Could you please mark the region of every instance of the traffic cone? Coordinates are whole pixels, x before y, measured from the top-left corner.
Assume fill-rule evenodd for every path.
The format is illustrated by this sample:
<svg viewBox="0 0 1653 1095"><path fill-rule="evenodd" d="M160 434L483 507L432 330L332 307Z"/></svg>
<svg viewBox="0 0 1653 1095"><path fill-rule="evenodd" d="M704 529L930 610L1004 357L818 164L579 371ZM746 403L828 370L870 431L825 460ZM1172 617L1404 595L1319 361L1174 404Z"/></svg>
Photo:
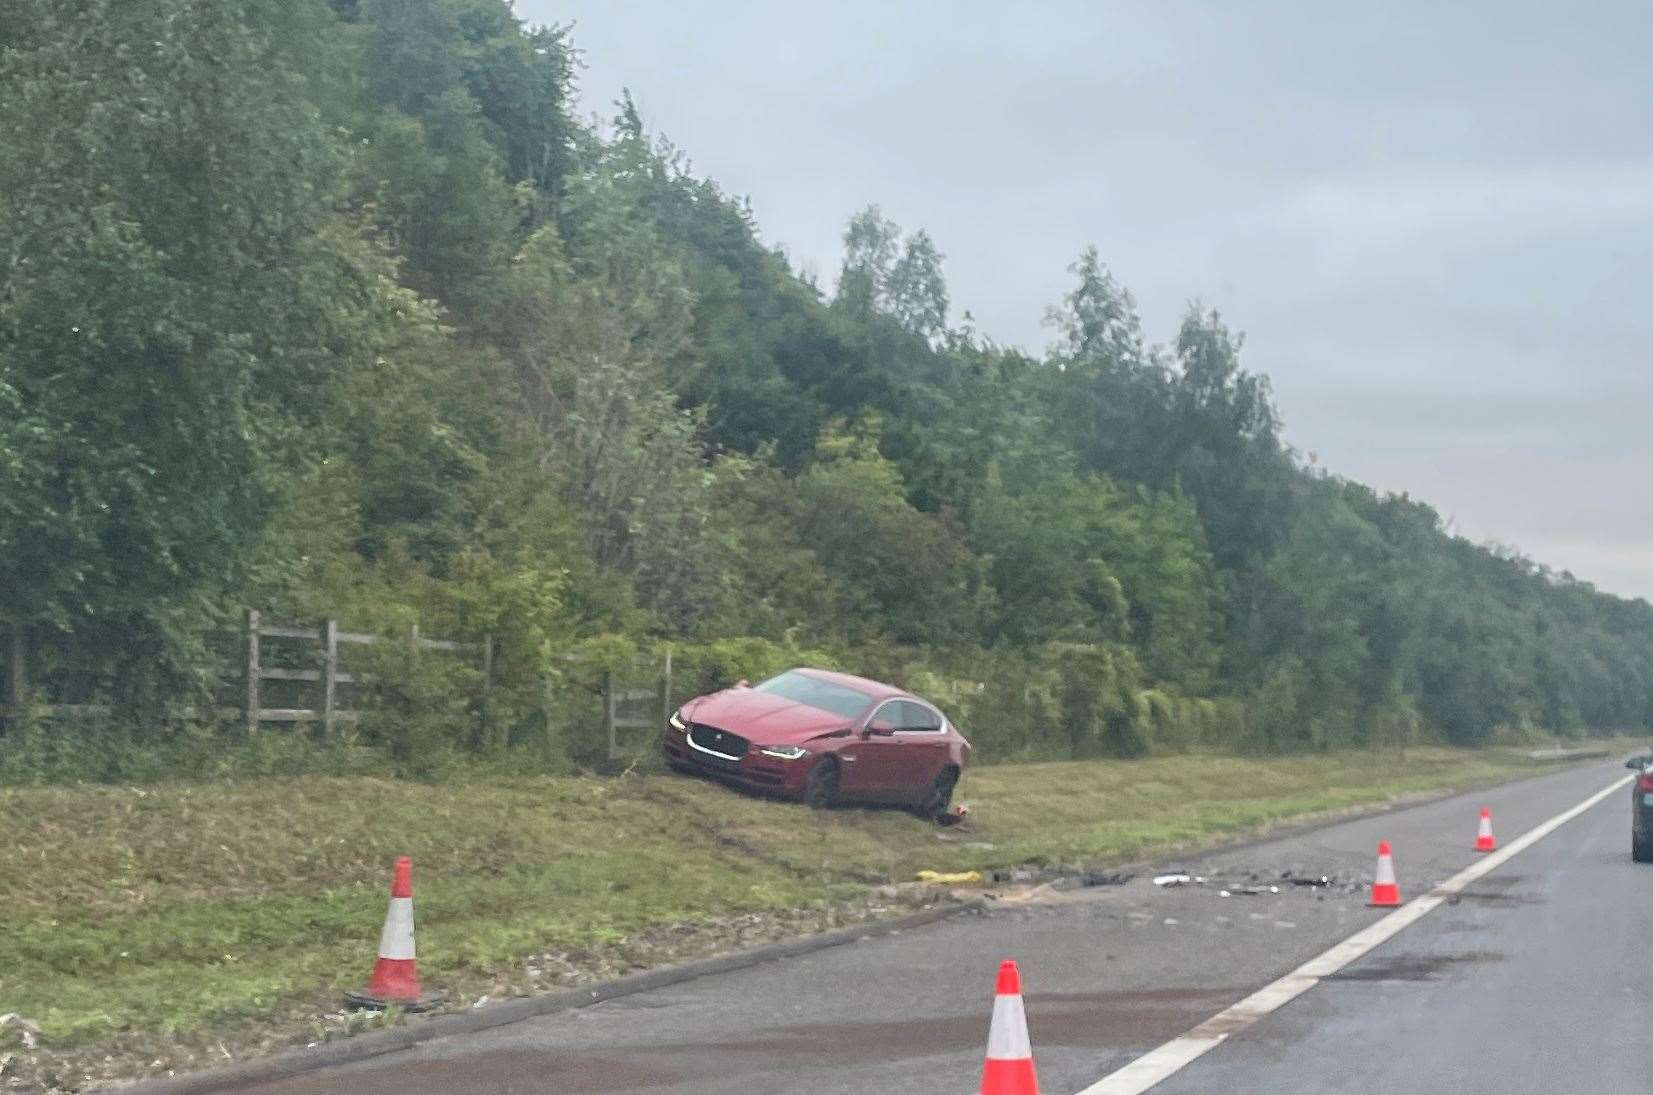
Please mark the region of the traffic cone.
<svg viewBox="0 0 1653 1095"><path fill-rule="evenodd" d="M1377 864L1368 905L1375 907L1385 907L1398 906L1402 904L1394 870L1390 845L1386 839L1379 843Z"/></svg>
<svg viewBox="0 0 1653 1095"><path fill-rule="evenodd" d="M440 999L422 994L416 966L410 858L403 855L396 860L389 904L380 939L377 958L367 989L363 992L346 994L346 1001L354 1007L379 1010L395 1005L409 1011L425 1010Z"/></svg>
<svg viewBox="0 0 1653 1095"><path fill-rule="evenodd" d="M1013 960L1004 960L999 969L980 1095L1038 1095L1038 1087L1027 1028L1018 970Z"/></svg>
<svg viewBox="0 0 1653 1095"><path fill-rule="evenodd" d="M1492 831L1490 813L1489 808L1483 807L1481 811L1478 833L1475 844L1475 851L1480 852L1491 852L1497 847Z"/></svg>

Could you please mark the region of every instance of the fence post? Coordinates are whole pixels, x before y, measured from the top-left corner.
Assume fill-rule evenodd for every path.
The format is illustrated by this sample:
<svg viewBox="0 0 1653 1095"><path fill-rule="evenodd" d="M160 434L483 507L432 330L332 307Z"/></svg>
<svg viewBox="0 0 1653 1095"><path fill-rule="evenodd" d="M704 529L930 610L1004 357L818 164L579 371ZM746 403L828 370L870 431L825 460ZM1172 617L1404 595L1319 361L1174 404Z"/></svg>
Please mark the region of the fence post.
<svg viewBox="0 0 1653 1095"><path fill-rule="evenodd" d="M331 741L334 733L336 680L338 660L337 623L336 619L328 618L323 621L321 632L323 649L322 688L322 719L324 740Z"/></svg>
<svg viewBox="0 0 1653 1095"><path fill-rule="evenodd" d="M669 721L673 713L672 694L672 645L668 642L665 646L663 664L663 711L661 721L662 725Z"/></svg>
<svg viewBox="0 0 1653 1095"><path fill-rule="evenodd" d="M260 698L259 694L260 678L260 616L256 610L248 610L246 618L245 717L246 730L250 736L257 732L259 724Z"/></svg>
<svg viewBox="0 0 1653 1095"><path fill-rule="evenodd" d="M27 685L25 662L25 625L20 621L14 621L9 627L9 640L7 684L7 703L12 718L21 717Z"/></svg>
<svg viewBox="0 0 1653 1095"><path fill-rule="evenodd" d="M616 699L613 669L605 670L604 679L605 705L605 719L609 759L617 759L618 753L616 726Z"/></svg>
<svg viewBox="0 0 1653 1095"><path fill-rule="evenodd" d="M547 675L540 678L539 698L541 707L545 750L548 757L552 756L557 742L553 719L554 719L555 688L551 677Z"/></svg>

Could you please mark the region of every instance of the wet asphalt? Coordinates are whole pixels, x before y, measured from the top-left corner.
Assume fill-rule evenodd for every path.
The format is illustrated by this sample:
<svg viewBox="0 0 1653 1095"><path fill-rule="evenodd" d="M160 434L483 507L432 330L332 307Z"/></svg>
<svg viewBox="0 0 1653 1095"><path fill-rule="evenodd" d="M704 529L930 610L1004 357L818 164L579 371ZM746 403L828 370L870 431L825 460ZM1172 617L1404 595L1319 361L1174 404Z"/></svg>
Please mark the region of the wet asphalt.
<svg viewBox="0 0 1653 1095"><path fill-rule="evenodd" d="M1479 807L1491 806L1498 835L1511 839L1626 774L1615 760L1164 865L1207 877L1207 884L1157 889L1146 871L1125 884L1070 891L1047 903L1000 907L919 929L774 962L465 1036L437 1040L355 1065L245 1088L266 1095L417 1093L719 1093L868 1092L957 1094L978 1083L996 966L1006 956L1020 964L1042 1090L1074 1092L1194 1025L1383 915L1363 902L1379 838L1393 843L1403 897L1422 893L1470 863ZM1627 792L1610 798L1475 884L1458 904L1442 908L1339 975L1209 1054L1156 1091L1322 1091L1362 1081L1379 1091L1651 1091L1653 1076L1644 1051L1653 1008L1641 974L1653 921L1653 864L1635 870L1628 860ZM1286 875L1333 878L1326 888L1293 885ZM1261 884L1263 894L1241 895L1238 886Z"/></svg>
<svg viewBox="0 0 1653 1095"><path fill-rule="evenodd" d="M1461 1095L1528 1093L1653 1093L1649 1030L1653 1030L1653 983L1646 958L1653 946L1653 864L1634 864L1628 855L1628 791L1609 798L1465 890L1460 901L1442 908L1154 1089L1157 1094L1247 1091L1302 1093L1348 1090L1379 1092L1449 1091Z"/></svg>

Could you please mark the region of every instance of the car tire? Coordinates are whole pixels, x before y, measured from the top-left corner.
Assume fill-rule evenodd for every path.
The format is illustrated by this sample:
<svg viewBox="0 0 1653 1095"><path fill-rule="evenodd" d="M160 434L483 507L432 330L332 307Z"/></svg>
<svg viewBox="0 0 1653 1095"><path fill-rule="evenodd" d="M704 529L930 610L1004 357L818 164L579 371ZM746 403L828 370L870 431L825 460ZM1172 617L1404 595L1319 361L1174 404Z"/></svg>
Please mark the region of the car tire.
<svg viewBox="0 0 1653 1095"><path fill-rule="evenodd" d="M936 819L945 814L948 809L959 778L959 769L949 766L937 774L930 788L915 810L920 817L927 819Z"/></svg>
<svg viewBox="0 0 1653 1095"><path fill-rule="evenodd" d="M1653 862L1653 840L1647 836L1632 832L1632 860L1639 863Z"/></svg>
<svg viewBox="0 0 1653 1095"><path fill-rule="evenodd" d="M837 760L831 757L824 757L813 765L806 777L803 792L803 802L815 809L824 809L832 807L838 802L840 769Z"/></svg>

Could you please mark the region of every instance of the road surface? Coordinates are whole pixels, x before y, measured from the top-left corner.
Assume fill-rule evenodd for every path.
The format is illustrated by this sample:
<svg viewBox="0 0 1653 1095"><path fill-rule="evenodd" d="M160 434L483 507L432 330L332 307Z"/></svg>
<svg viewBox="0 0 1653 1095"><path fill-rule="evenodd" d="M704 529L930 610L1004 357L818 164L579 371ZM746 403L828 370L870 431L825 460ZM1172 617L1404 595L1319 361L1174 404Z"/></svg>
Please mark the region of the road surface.
<svg viewBox="0 0 1653 1095"><path fill-rule="evenodd" d="M1125 885L1078 891L1053 904L1008 908L720 975L467 1036L437 1040L363 1063L246 1088L264 1095L416 1093L763 1093L870 1091L938 1095L974 1090L980 1068L996 966L1006 956L1020 964L1042 1089L1074 1093L1203 1020L1384 915L1364 906L1365 892L1282 885L1278 895L1220 897L1217 885L1157 890L1145 874ZM1653 1013L1640 962L1653 925L1653 869L1629 863L1625 792L1611 797L1475 884L1458 904L1438 909L1376 951L1170 1078L1155 1091L1326 1091L1357 1081L1394 1091L1650 1091L1653 1081L1640 1037ZM1564 811L1626 772L1604 763L1178 863L1214 880L1277 879L1283 873L1369 878L1378 839L1393 843L1403 898L1417 896L1469 864L1479 806L1490 805L1504 841Z"/></svg>
<svg viewBox="0 0 1653 1095"><path fill-rule="evenodd" d="M1463 1095L1524 1092L1653 1092L1647 1033L1653 1021L1653 987L1643 970L1653 932L1653 870L1628 859L1627 792L1612 796L1466 890L1459 902L1442 907L1289 1005L1251 1027L1154 1089L1165 1094L1247 1090L1311 1094L1331 1090L1394 1092L1441 1090Z"/></svg>

